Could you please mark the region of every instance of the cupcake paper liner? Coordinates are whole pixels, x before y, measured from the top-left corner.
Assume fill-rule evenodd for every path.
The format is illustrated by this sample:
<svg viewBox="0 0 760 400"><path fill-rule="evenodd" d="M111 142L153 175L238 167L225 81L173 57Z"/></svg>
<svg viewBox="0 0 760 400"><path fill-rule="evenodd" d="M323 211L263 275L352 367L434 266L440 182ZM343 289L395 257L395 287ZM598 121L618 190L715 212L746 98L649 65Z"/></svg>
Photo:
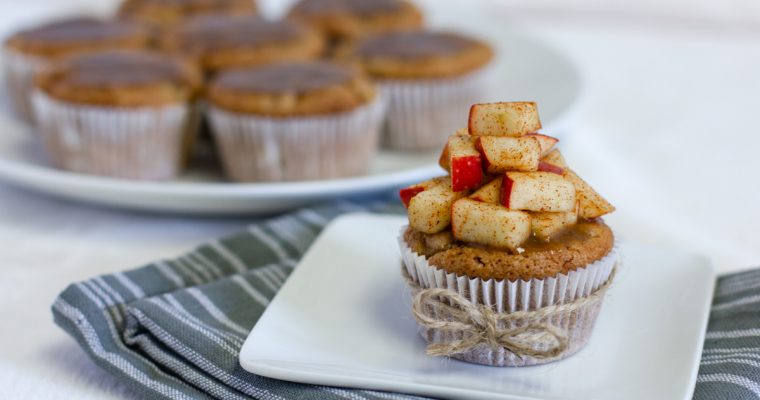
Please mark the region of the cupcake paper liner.
<svg viewBox="0 0 760 400"><path fill-rule="evenodd" d="M422 289L437 288L452 290L475 304L480 304L488 306L498 313L511 313L517 311L532 311L548 306L565 304L582 297L588 297L609 280L618 258L618 246L617 241L611 251L602 258L582 268L550 278L515 281L473 278L450 273L429 264L427 258L412 251L403 238L404 226L398 239L404 268L410 280ZM525 366L542 364L559 360L574 354L587 344L603 301L599 301L569 312L563 312L534 322L549 323L568 332L569 348L560 355L550 358L537 358L529 356L519 356L502 347L494 349L484 344L462 353L452 355L453 358L473 363L495 366ZM442 343L464 339L463 333L445 333L436 329L421 328L420 334L429 343ZM506 329L521 326L528 323L528 319L499 328ZM543 342L534 344L534 349L545 349L550 343Z"/></svg>
<svg viewBox="0 0 760 400"><path fill-rule="evenodd" d="M34 123L34 113L32 108L31 99L33 89L34 77L38 72L42 71L47 64L46 60L41 58L28 56L13 50L5 49L2 58L6 89L10 97L13 110L18 117L23 120L30 123Z"/></svg>
<svg viewBox="0 0 760 400"><path fill-rule="evenodd" d="M56 167L80 173L131 179L150 180L164 180L176 177L186 160L189 147L193 143L194 127L197 114L190 105L183 103L169 106L129 108L110 106L95 106L70 103L56 100L39 91L35 91L32 96L32 102L38 127L47 153Z"/></svg>
<svg viewBox="0 0 760 400"><path fill-rule="evenodd" d="M389 105L383 143L390 148L408 150L430 149L442 146L455 131L466 126L470 106L483 100L487 90L487 83L491 74L491 68L486 67L461 77L451 79L379 80L378 85L389 101Z"/></svg>
<svg viewBox="0 0 760 400"><path fill-rule="evenodd" d="M371 102L351 111L327 115L300 117L270 117L231 112L209 105L209 116L213 134L217 142L224 167L230 178L237 181L300 181L353 176L366 172L378 146L380 131L386 105L380 95Z"/></svg>

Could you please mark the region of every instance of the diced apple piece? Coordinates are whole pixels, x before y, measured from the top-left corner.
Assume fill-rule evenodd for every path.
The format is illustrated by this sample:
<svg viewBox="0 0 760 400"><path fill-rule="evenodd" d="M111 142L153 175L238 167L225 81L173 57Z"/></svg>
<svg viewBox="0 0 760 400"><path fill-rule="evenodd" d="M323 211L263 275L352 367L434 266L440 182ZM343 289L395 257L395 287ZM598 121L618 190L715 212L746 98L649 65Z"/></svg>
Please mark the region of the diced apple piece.
<svg viewBox="0 0 760 400"><path fill-rule="evenodd" d="M562 154L558 149L553 149L555 150L550 151L547 155L543 156L542 161L544 161L563 168L567 168L567 164Z"/></svg>
<svg viewBox="0 0 760 400"><path fill-rule="evenodd" d="M464 241L511 249L514 250L529 238L531 231L530 216L525 212L506 209L498 205L480 202L468 198L456 201L451 209L452 219L452 233L456 239Z"/></svg>
<svg viewBox="0 0 760 400"><path fill-rule="evenodd" d="M450 169L449 151L449 147L448 143L446 143L439 158L439 164L442 168L448 172ZM467 128L458 129L453 136L462 136L466 137L470 135Z"/></svg>
<svg viewBox="0 0 760 400"><path fill-rule="evenodd" d="M500 204L500 199L502 183L502 178L496 178L487 184L483 186L473 193L469 198L478 201L488 203L496 204Z"/></svg>
<svg viewBox="0 0 760 400"><path fill-rule="evenodd" d="M449 226L451 218L451 211L452 203L462 197L467 195L467 192L455 192L451 189L450 180L448 183L435 186L427 190L423 191L411 198L408 209L409 225L418 231L430 234L440 232Z"/></svg>
<svg viewBox="0 0 760 400"><path fill-rule="evenodd" d="M399 196L404 206L407 208L409 207L410 200L415 196L421 192L428 190L435 186L449 183L449 177L437 177L432 179L404 188L399 191Z"/></svg>
<svg viewBox="0 0 760 400"><path fill-rule="evenodd" d="M449 150L449 161L452 184L452 190L456 192L473 189L480 185L483 178L481 157L480 153L476 150L474 142L472 138L468 136L460 136L454 135L449 138L447 146Z"/></svg>
<svg viewBox="0 0 760 400"><path fill-rule="evenodd" d="M506 172L502 183L501 204L510 209L543 212L568 212L574 209L576 201L576 194L574 185L563 177L554 173L546 172Z"/></svg>
<svg viewBox="0 0 760 400"><path fill-rule="evenodd" d="M586 182L582 179L572 170L566 168L565 178L575 186L579 207L579 216L586 219L593 219L615 211L615 207L600 195Z"/></svg>
<svg viewBox="0 0 760 400"><path fill-rule="evenodd" d="M537 139L530 137L522 137L518 138L510 137L486 136L477 137L476 146L482 155L487 172L492 174L501 173L509 170L526 171L537 171L540 158L540 145Z"/></svg>
<svg viewBox="0 0 760 400"><path fill-rule="evenodd" d="M474 104L470 110L468 124L469 134L479 136L502 136L519 137L536 131L541 128L540 120L535 102L502 102L496 103Z"/></svg>
<svg viewBox="0 0 760 400"><path fill-rule="evenodd" d="M565 171L565 169L563 168L546 161L541 160L539 163L538 167L538 171L549 172L554 173L560 175L564 175Z"/></svg>
<svg viewBox="0 0 760 400"><path fill-rule="evenodd" d="M536 138L539 142L541 150L541 157L545 156L552 151L552 149L559 139L546 135L538 133L530 133L525 135Z"/></svg>
<svg viewBox="0 0 760 400"><path fill-rule="evenodd" d="M548 242L556 235L577 223L577 207L575 211L567 212L559 212L555 213L551 212L534 212L530 213L531 217L531 227L533 235L540 240Z"/></svg>

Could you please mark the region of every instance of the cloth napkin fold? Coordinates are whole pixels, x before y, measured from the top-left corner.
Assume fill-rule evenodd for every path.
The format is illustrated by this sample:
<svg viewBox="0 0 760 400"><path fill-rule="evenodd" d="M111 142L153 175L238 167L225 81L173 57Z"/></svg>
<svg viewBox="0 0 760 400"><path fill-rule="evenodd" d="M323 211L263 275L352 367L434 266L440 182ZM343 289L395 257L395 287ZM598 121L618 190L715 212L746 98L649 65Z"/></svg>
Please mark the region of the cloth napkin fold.
<svg viewBox="0 0 760 400"><path fill-rule="evenodd" d="M175 259L158 261L146 266L121 273L106 275L70 285L52 305L55 322L74 337L95 363L147 398L168 399L409 399L418 397L401 394L300 384L260 377L243 370L238 361L238 353L248 333L309 246L328 222L342 213L358 211L398 213L403 210L396 201L381 200L373 202L356 203L344 202L301 210L257 223L237 235L207 243ZM694 399L760 399L760 270L723 277L719 280Z"/></svg>

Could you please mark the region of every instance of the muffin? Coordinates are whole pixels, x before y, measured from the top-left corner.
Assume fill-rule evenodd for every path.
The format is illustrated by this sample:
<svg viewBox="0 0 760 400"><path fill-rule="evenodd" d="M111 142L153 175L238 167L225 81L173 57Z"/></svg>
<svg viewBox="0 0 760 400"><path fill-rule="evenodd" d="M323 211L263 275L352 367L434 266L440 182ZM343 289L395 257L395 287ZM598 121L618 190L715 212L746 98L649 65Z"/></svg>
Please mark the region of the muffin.
<svg viewBox="0 0 760 400"><path fill-rule="evenodd" d="M289 18L305 22L316 28L326 36L330 42L338 44L351 41L368 34L420 28L423 22L423 16L419 9L407 0L301 0L294 5L289 13Z"/></svg>
<svg viewBox="0 0 760 400"><path fill-rule="evenodd" d="M578 352L589 340L606 291L612 281L617 260L617 247L614 234L601 218L615 208L571 170L558 150L553 149L557 139L533 132L540 124L534 103L475 104L471 109L469 127L451 136L442 154L441 164L450 174L400 190L400 198L408 210L409 223L399 234L404 275L413 292L413 313L421 327L420 333L428 343L428 355L451 357L468 362L496 366L528 366L560 360Z"/></svg>
<svg viewBox="0 0 760 400"><path fill-rule="evenodd" d="M296 22L288 21L269 21L258 17L246 16L213 15L194 18L181 24L164 37L161 45L165 50L178 53L195 58L208 74L224 69L248 67L281 61L307 60L317 58L322 52L324 44L320 35L313 30Z"/></svg>
<svg viewBox="0 0 760 400"><path fill-rule="evenodd" d="M46 151L56 167L81 173L132 179L159 180L174 178L182 167L194 129L192 103L200 87L200 72L187 61L148 51L124 50L86 54L70 57L39 75L35 81L36 89L32 99L35 115Z"/></svg>
<svg viewBox="0 0 760 400"><path fill-rule="evenodd" d="M222 71L212 80L207 95L211 126L226 172L231 179L238 181L301 181L351 176L365 172L376 150L385 106L371 83L356 69L333 63L318 61L305 61L272 64L263 67Z"/></svg>
<svg viewBox="0 0 760 400"><path fill-rule="evenodd" d="M34 28L21 31L11 36L5 41L3 59L5 78L15 111L22 118L31 122L32 112L29 98L34 74L43 70L54 61L69 55L112 49L135 49L144 48L150 45L152 35L150 29L139 23L120 21L108 21L85 17L79 17L48 23Z"/></svg>
<svg viewBox="0 0 760 400"><path fill-rule="evenodd" d="M482 98L487 86L486 66L491 62L493 55L491 48L484 42L457 34L446 32L413 31L388 33L367 38L359 42L349 54L352 59L359 62L376 82L389 101L388 120L385 143L390 148L415 150L439 147L445 143L448 133L459 128L467 106Z"/></svg>
<svg viewBox="0 0 760 400"><path fill-rule="evenodd" d="M249 15L256 14L257 9L255 0L124 0L117 13L121 18L143 21L159 28L169 28L184 21L189 18L202 15L217 14L240 15Z"/></svg>

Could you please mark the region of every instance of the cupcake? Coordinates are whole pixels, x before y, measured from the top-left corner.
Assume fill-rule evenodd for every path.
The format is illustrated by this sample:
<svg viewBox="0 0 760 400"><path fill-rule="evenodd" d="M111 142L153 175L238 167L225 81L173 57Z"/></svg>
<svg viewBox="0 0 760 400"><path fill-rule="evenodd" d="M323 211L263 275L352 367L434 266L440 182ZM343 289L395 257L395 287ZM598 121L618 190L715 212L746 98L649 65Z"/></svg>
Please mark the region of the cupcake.
<svg viewBox="0 0 760 400"><path fill-rule="evenodd" d="M217 14L240 15L251 15L257 12L256 2L252 0L124 0L117 13L121 18L143 21L160 28L168 28L180 23L189 18L202 15Z"/></svg>
<svg viewBox="0 0 760 400"><path fill-rule="evenodd" d="M365 172L376 150L384 109L384 105L374 88L356 69L329 62L312 61L280 63L254 68L223 71L212 80L207 95L211 126L226 172L231 179L238 181L301 181L352 176Z"/></svg>
<svg viewBox="0 0 760 400"><path fill-rule="evenodd" d="M339 44L352 41L364 35L385 32L421 28L423 21L422 12L408 0L301 0L295 4L289 13L289 18L306 22L319 30L333 43Z"/></svg>
<svg viewBox="0 0 760 400"><path fill-rule="evenodd" d="M85 17L79 17L54 22L16 33L5 41L3 59L6 83L16 113L25 120L31 121L32 113L29 101L34 73L40 72L56 60L68 55L111 49L135 49L148 47L151 41L151 31L145 26L138 23L122 21L107 21Z"/></svg>
<svg viewBox="0 0 760 400"><path fill-rule="evenodd" d="M312 29L292 21L271 21L251 16L214 15L194 18L183 23L164 37L161 45L165 50L178 53L195 58L208 74L224 69L246 67L281 61L309 60L319 57L323 50L323 41L320 35Z"/></svg>
<svg viewBox="0 0 760 400"><path fill-rule="evenodd" d="M540 125L535 103L496 103L474 105L471 110L469 127L450 137L441 158L441 164L450 174L400 190L400 196L408 211L409 225L400 232L399 241L403 263L402 271L414 294L412 311L421 328L420 333L428 343L428 355L451 357L468 362L496 366L523 366L547 363L568 357L580 350L589 341L606 290L612 281L617 259L617 249L614 234L600 217L615 210L612 206L569 168L559 150L553 149L556 139L534 132Z"/></svg>
<svg viewBox="0 0 760 400"><path fill-rule="evenodd" d="M413 150L434 148L444 144L449 132L456 130L465 116L462 110L483 96L487 84L485 71L493 56L492 50L486 43L454 33L440 32L414 31L410 32L396 32L373 36L359 42L353 49L351 57L359 62L376 82L389 101L388 119L385 144L392 148Z"/></svg>
<svg viewBox="0 0 760 400"><path fill-rule="evenodd" d="M35 115L45 148L55 166L74 172L130 179L162 180L176 177L183 163L193 130L193 109L191 104L200 86L200 74L195 67L184 61L166 55L145 51L110 51L70 57L39 75L35 81L36 89L32 99Z"/></svg>

